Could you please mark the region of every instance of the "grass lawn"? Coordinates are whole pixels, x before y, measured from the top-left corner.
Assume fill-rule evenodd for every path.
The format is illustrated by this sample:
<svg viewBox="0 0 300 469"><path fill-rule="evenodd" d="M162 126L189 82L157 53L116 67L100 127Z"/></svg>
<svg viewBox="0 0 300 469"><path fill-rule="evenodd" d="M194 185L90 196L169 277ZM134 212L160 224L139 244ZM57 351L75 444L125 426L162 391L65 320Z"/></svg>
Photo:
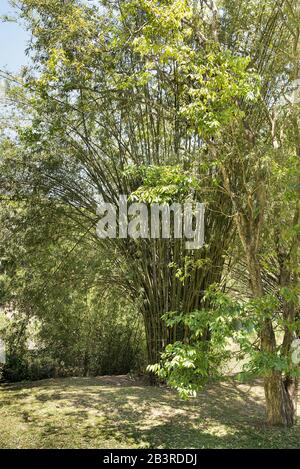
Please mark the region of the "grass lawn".
<svg viewBox="0 0 300 469"><path fill-rule="evenodd" d="M53 379L30 383L26 382L12 385L1 385L0 390L0 448L171 448L175 449L192 448L300 448L300 426L290 429L269 429L264 422L264 412L263 393L261 384L243 385L230 381L207 386L197 398L186 401L181 400L175 393L163 388L150 387L123 377L101 377L97 378L81 378Z"/></svg>

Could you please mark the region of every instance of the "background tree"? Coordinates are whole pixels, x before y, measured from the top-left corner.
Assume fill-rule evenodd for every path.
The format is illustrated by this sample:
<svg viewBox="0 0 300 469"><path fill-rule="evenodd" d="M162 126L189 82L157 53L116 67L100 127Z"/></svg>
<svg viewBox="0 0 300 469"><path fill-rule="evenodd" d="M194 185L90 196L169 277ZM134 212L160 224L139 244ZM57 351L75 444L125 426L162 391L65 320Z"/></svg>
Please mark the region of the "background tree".
<svg viewBox="0 0 300 469"><path fill-rule="evenodd" d="M201 307L204 291L212 283L220 280L226 250L230 236L231 221L226 212L230 200L215 189L215 169L208 164L203 136L213 135L225 120L231 120L237 109L235 98L246 95L251 87L245 69L247 61L222 51L218 45L205 38L205 34L215 37L209 21L207 25L191 3L184 1L167 1L160 5L155 2L100 2L102 9L88 7L80 2L71 0L63 3L20 1L21 11L33 34L34 69L24 75L25 97L33 124L22 129L20 137L23 148L23 164L29 172L30 187L33 180L46 196L56 197L73 209L69 211L81 224L96 223L96 193L101 194L107 202L117 202L120 193L142 197L146 200L160 202L206 199L208 205L206 249L189 253L181 241L157 240L133 242L124 239L110 244L115 261L126 264L131 273L128 295L143 296L141 310L145 322L149 361L156 362L164 345L182 335L182 330L169 330L161 319L162 313L179 308L187 312ZM180 281L178 272L190 270L184 284ZM227 87L230 80L237 86Z"/></svg>

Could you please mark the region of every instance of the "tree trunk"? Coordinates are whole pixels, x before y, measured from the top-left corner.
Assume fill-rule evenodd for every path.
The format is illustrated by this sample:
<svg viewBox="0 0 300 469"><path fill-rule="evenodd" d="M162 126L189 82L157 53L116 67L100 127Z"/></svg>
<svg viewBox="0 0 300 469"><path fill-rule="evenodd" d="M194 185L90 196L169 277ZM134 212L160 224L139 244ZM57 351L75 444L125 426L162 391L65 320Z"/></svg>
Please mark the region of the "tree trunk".
<svg viewBox="0 0 300 469"><path fill-rule="evenodd" d="M297 417L297 404L298 380L290 377L284 377L282 373L278 371L271 371L264 379L264 386L266 405L267 421L269 425L278 426L291 427L296 423ZM260 265L255 252L250 249L247 252L248 267L250 275L252 291L256 297L262 297L264 293ZM261 351L268 353L276 353L276 339L273 326L271 319L265 319L261 331Z"/></svg>
<svg viewBox="0 0 300 469"><path fill-rule="evenodd" d="M216 260L211 264L198 267L193 267L193 269L183 281L176 275L177 268L186 269L182 260L186 257L184 251L178 250L176 258L176 266L172 268L169 267L169 261L165 259L162 254L163 250L155 250L152 254L151 262L147 263L149 268L148 275L144 275L143 280L144 302L142 310L145 326L148 357L148 364L159 363L161 353L167 345L176 341L183 341L185 332L183 327L176 326L172 327L168 327L162 317L166 312L174 312L189 313L208 306L203 304L203 299L204 293L209 286L220 281L222 273L224 258L220 255L224 252L221 244L217 262ZM201 258L201 253L197 253L189 257L192 264ZM206 341L210 335L209 329L206 335ZM168 253L173 263L175 258Z"/></svg>
<svg viewBox="0 0 300 469"><path fill-rule="evenodd" d="M280 426L291 427L297 422L297 400L298 384L297 380L283 379L281 372L272 372L269 376L265 377L264 386L266 399L267 423L273 426Z"/></svg>

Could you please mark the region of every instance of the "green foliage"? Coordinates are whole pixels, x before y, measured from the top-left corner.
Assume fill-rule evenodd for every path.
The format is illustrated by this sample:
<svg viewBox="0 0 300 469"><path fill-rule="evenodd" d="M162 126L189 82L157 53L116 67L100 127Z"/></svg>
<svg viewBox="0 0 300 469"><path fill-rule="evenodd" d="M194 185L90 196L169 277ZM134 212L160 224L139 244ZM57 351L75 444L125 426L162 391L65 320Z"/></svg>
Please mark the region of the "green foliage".
<svg viewBox="0 0 300 469"><path fill-rule="evenodd" d="M278 309L278 300L271 295L267 295L260 299L255 298L246 302L234 301L230 296L213 287L206 294L206 299L210 305L210 309L193 312L189 314L175 312L167 313L164 317L166 324L170 327L184 326L186 333L185 341L167 345L161 356L160 363L148 366L148 370L154 373L160 378L167 381L168 385L178 391L182 397L194 396L208 379L221 378L226 361L236 356L237 360L246 359L242 371L237 376L238 380L244 381L252 377L267 376L273 371L279 371L290 376L299 376L299 367L292 363L291 352L288 357L282 354L280 347L273 353L262 352L257 345L257 336L266 318L271 318ZM237 351L233 352L232 347L235 343L238 347Z"/></svg>
<svg viewBox="0 0 300 469"><path fill-rule="evenodd" d="M172 166L150 166L134 167L130 166L126 169L125 174L130 175L143 180L143 184L130 195L130 200L147 203L170 204L177 202L187 201L191 198L194 191L199 189L199 182L196 177L192 176L189 171L184 171L182 167L178 165Z"/></svg>
<svg viewBox="0 0 300 469"><path fill-rule="evenodd" d="M194 395L208 378L216 378L221 376L221 367L230 356L230 353L227 348L229 338L233 336L235 331L236 319L240 317L240 306L231 302L231 300L221 293L218 294L209 292L211 303L213 309L197 311L187 314L179 313L175 312L166 314L164 318L169 327L183 326L186 331L186 337L185 341L168 345L165 349L161 356L161 364L150 365L148 369L153 372L162 379L166 379L168 384L172 387L178 390L181 396L186 397L190 395Z"/></svg>
<svg viewBox="0 0 300 469"><path fill-rule="evenodd" d="M129 310L138 303L145 320L149 350L173 336L174 340L162 354L162 364L152 365L151 369L183 395L191 394L208 378L219 374L228 354L228 340L239 345L240 358L248 357L245 372L263 375L274 374L282 379L298 374L289 360L291 342L299 332L299 103L285 100L299 78L299 10L293 2L247 1L194 2L186 0L99 1L98 7L79 0L21 0L21 15L31 31L33 68L24 70L19 88L8 90L26 124L15 122L13 139L7 130L1 148L4 156L0 161L2 193L7 206L1 209L0 255L6 265L0 279L0 299L5 305L12 304L27 316L41 320L44 343L68 366L74 363L86 372L100 372L128 369L134 361L131 321L138 316ZM99 193L108 201L117 201L119 193L128 194L131 200L165 204L177 201L205 201L207 205L207 243L202 252L187 256L180 243L140 242L111 242L105 246L95 239L96 197ZM246 265L244 284L226 285L232 264ZM216 281L230 294L205 290ZM165 316L167 328L161 323L161 315L170 309L178 312ZM117 350L128 359L117 360ZM27 368L16 359L14 366ZM230 227L235 223L237 237ZM156 336L166 330L165 338ZM90 351L89 343L98 344Z"/></svg>
<svg viewBox="0 0 300 469"><path fill-rule="evenodd" d="M132 324L134 312L132 305L119 298L109 296L101 299L94 290L87 304L82 304L82 300L78 294L68 301L66 292L61 292L59 297L48 299L40 316L35 328L25 315L15 312L10 320L6 319L0 333L4 340L6 351L6 363L3 369L3 379L10 381L33 380L43 379L60 376L92 376L114 374L124 374L142 370L144 366L145 354L142 325L138 319ZM65 309L60 302L64 293ZM51 313L46 310L51 307Z"/></svg>

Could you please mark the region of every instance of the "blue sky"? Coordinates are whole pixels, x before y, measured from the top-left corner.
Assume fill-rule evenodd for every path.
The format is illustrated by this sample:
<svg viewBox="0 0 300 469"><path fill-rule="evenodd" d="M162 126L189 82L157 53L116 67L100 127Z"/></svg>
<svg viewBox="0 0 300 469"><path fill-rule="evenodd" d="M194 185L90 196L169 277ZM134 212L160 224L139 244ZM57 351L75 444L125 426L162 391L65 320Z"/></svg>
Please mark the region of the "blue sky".
<svg viewBox="0 0 300 469"><path fill-rule="evenodd" d="M0 69L4 68L12 72L16 72L20 69L22 65L26 65L29 61L25 54L25 50L29 39L29 34L19 25L12 22L6 23L0 22ZM8 14L11 16L16 16L13 10L10 6L8 0L0 0L0 15Z"/></svg>

